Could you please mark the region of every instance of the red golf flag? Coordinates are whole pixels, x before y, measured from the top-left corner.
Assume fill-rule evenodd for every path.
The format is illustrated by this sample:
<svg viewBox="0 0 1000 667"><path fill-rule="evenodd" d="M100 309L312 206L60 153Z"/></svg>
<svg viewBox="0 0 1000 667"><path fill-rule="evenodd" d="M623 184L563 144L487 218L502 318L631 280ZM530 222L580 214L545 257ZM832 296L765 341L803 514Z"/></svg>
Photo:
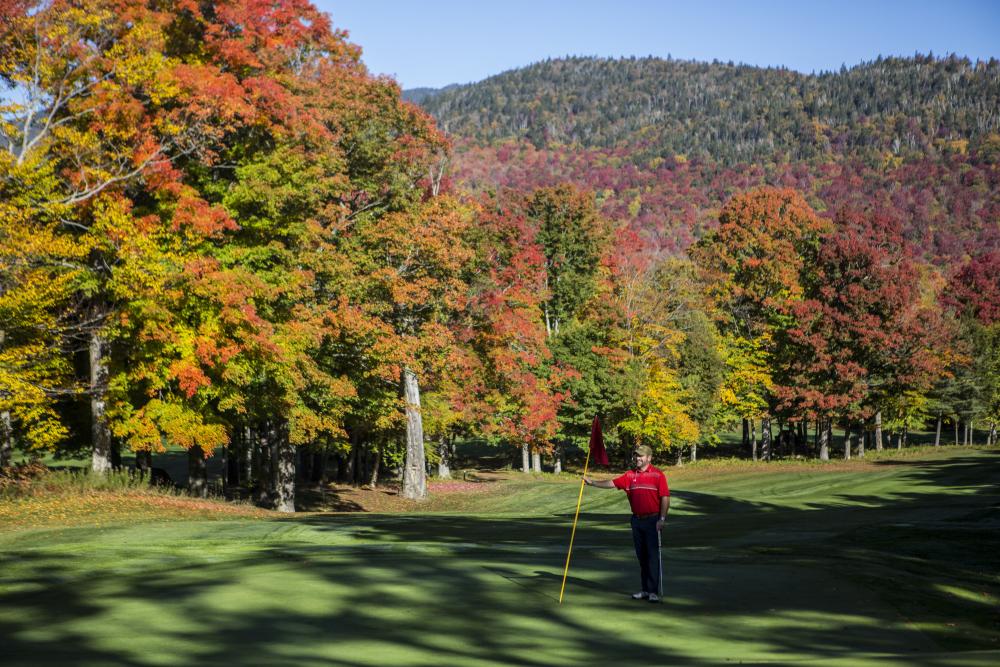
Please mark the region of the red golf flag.
<svg viewBox="0 0 1000 667"><path fill-rule="evenodd" d="M598 464L608 466L609 462L605 448L603 438L601 427L599 420L595 415L592 425L592 429L589 446L591 459Z"/></svg>

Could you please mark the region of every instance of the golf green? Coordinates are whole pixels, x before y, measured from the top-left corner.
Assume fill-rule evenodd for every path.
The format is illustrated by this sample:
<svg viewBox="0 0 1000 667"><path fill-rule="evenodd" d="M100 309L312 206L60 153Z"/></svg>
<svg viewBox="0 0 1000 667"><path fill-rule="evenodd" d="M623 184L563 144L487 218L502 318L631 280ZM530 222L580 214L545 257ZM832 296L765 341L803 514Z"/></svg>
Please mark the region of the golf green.
<svg viewBox="0 0 1000 667"><path fill-rule="evenodd" d="M618 491L587 489L563 605L558 597L578 485L559 481L512 482L508 493L482 496L474 514L318 514L271 520L172 521L0 532L0 654L4 665L595 665L602 664L697 665L776 663L839 665L1000 665L1000 550L1000 451L945 448L938 454L857 466L774 466L672 479L673 506L663 538L664 604L631 601L639 580L627 524L627 503Z"/></svg>

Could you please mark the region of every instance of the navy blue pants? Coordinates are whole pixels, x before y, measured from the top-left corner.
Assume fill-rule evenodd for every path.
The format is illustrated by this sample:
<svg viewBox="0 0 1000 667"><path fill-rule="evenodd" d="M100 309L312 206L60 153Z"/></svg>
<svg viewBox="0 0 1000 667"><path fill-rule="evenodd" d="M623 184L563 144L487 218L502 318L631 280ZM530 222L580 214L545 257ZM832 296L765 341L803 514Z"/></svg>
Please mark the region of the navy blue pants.
<svg viewBox="0 0 1000 667"><path fill-rule="evenodd" d="M639 518L633 515L631 519L631 526L636 555L640 564L641 584L641 590L647 593L653 593L660 594L660 568L659 537L656 529L657 515L646 518Z"/></svg>

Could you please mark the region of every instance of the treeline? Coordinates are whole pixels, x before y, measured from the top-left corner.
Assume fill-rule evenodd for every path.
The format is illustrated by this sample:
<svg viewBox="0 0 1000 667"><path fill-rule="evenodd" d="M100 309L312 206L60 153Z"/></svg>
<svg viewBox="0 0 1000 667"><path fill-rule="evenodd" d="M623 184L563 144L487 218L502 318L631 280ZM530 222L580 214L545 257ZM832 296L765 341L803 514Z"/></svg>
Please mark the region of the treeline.
<svg viewBox="0 0 1000 667"><path fill-rule="evenodd" d="M154 9L144 0L93 2L8 3L0 16L0 77L14 92L3 97L0 166L0 467L8 466L15 450L73 455L74 442L87 448L96 474L118 465L122 449L134 450L139 474L148 474L152 454L173 445L188 450L191 492L206 493L205 458L224 457L226 483L268 506L294 511L297 484L335 480L373 484L388 471L399 477L405 497L422 498L430 466L446 476L458 437L479 437L520 456L523 471L540 470L545 456L559 469L565 456L585 446L591 419L600 414L612 449L620 454L639 441L677 457L713 443L741 423L763 425L760 456L772 457L771 424L803 453L805 424L904 435L925 422L994 425L1000 412L1000 254L977 251L945 268L924 262L903 233L906 214L880 200L861 197L820 216L795 188L747 186L715 195L725 206L698 215L706 224L687 256L667 251L625 215L610 215L605 192L562 182L461 191L449 174L449 146L428 115L403 101L395 83L367 75L356 48L305 0L259 4L236 0Z"/></svg>
<svg viewBox="0 0 1000 667"><path fill-rule="evenodd" d="M972 62L954 55L941 58L919 55L912 58L887 57L836 72L807 75L784 69L654 58L619 58L573 57L546 61L429 95L423 90L420 101L446 132L487 145L521 138L542 149L561 145L602 149L628 147L635 160L643 164L653 159L700 158L727 166L757 162L825 161L846 156L857 157L871 164L976 151L989 135L1000 132L1000 60Z"/></svg>

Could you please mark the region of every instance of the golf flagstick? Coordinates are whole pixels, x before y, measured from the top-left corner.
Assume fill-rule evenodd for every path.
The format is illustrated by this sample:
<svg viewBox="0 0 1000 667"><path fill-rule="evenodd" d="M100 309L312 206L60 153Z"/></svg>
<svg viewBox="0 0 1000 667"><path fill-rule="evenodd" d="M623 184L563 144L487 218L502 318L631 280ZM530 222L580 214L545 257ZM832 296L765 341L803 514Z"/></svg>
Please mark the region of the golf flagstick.
<svg viewBox="0 0 1000 667"><path fill-rule="evenodd" d="M562 603L570 561L577 523L581 505L584 486L584 479L587 475L590 456L590 448L588 448L583 476L580 483L580 488L576 510L571 534L571 538L567 555L560 593L559 600L559 604Z"/></svg>

